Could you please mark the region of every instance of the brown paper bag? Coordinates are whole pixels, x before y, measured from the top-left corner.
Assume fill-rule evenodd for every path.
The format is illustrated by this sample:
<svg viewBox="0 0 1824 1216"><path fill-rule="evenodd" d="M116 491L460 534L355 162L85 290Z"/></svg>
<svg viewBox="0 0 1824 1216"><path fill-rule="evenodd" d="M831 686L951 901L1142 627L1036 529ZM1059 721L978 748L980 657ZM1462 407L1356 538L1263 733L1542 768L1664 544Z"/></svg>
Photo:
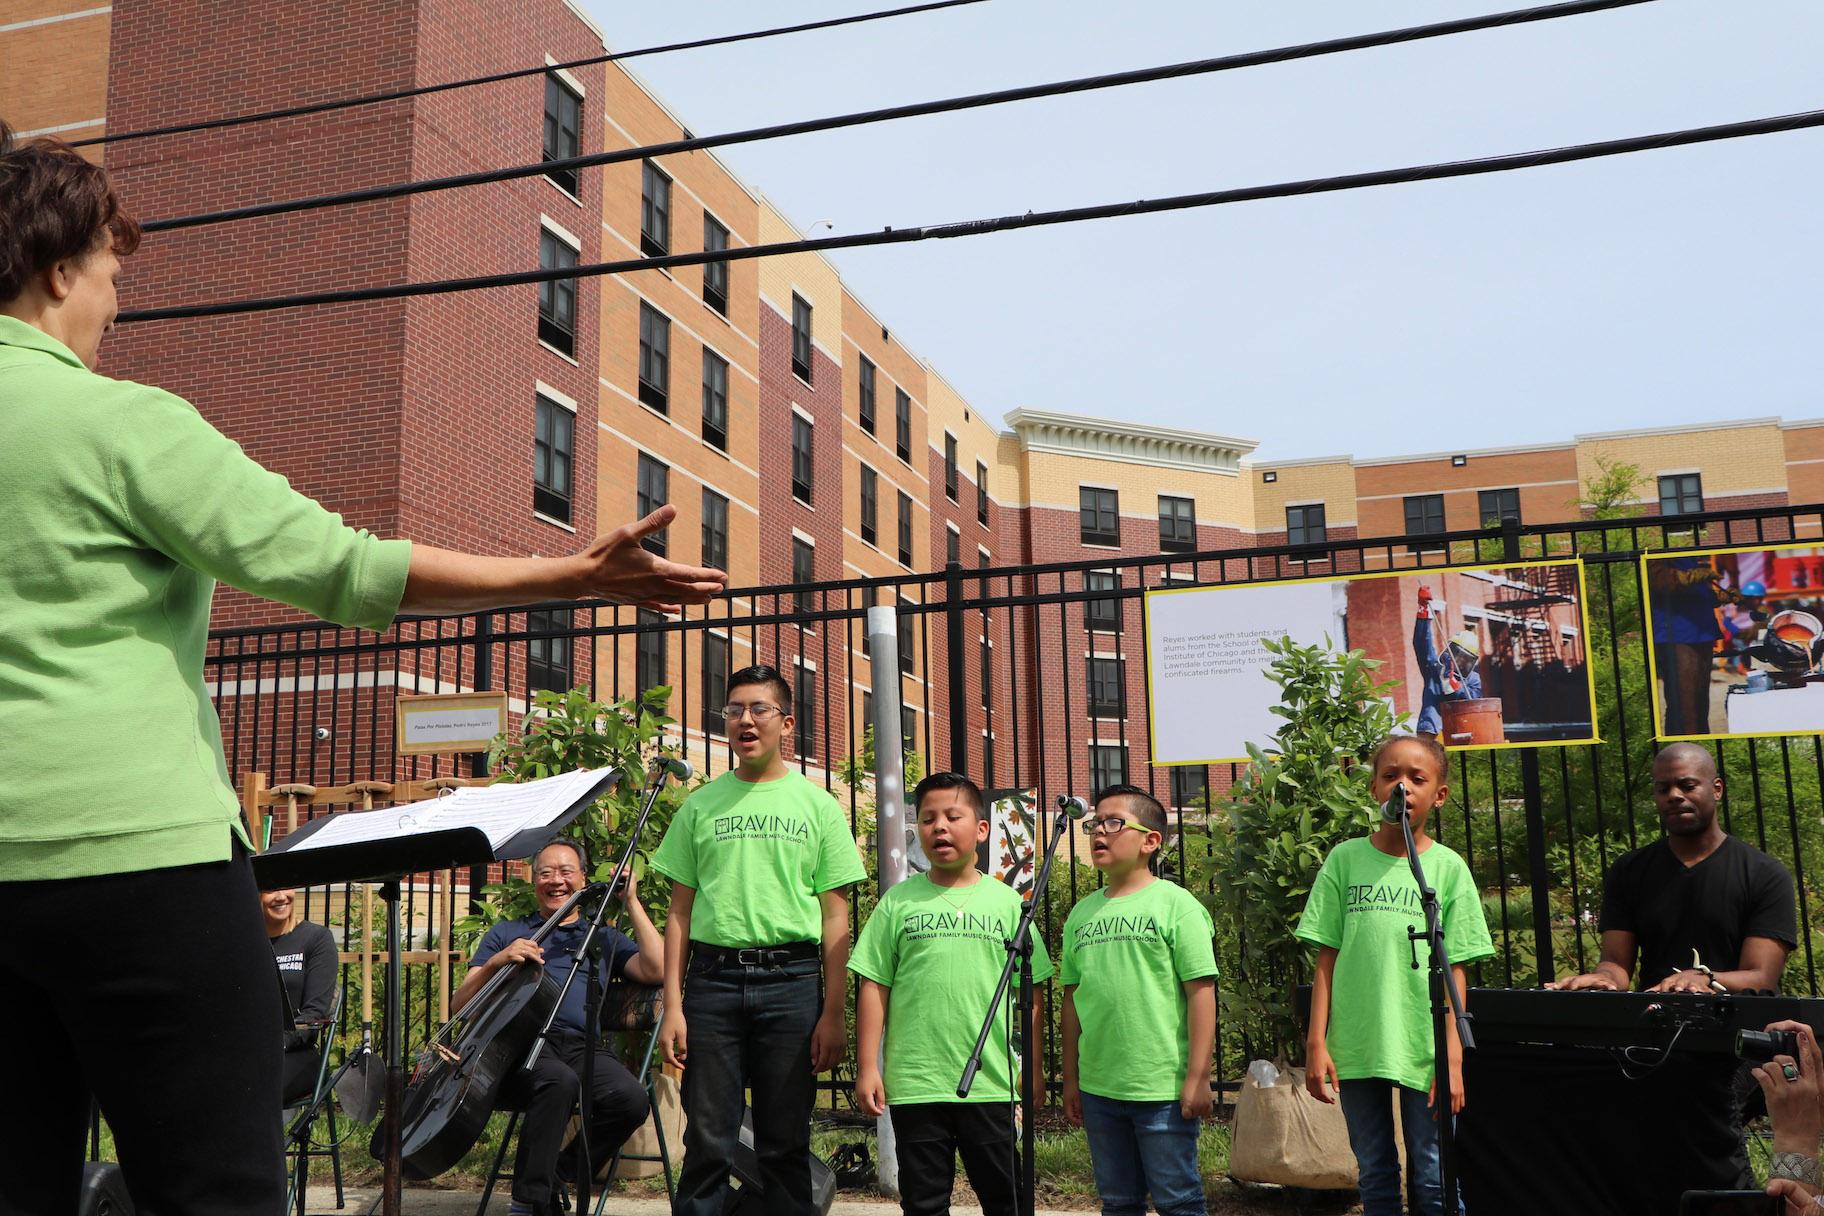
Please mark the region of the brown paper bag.
<svg viewBox="0 0 1824 1216"><path fill-rule="evenodd" d="M682 1159L684 1121L679 1083L675 1078L655 1070L652 1077L659 1113L664 1127L666 1147L675 1174ZM663 1171L659 1160L628 1160L630 1156L658 1157L659 1143L651 1115L627 1142L615 1171L616 1178L631 1179L657 1176Z"/></svg>
<svg viewBox="0 0 1824 1216"><path fill-rule="evenodd" d="M1258 1086L1251 1077L1245 1077L1236 1101L1229 1169L1230 1176L1240 1181L1319 1189L1354 1189L1359 1177L1340 1105L1321 1104L1306 1091L1304 1068L1282 1070L1276 1084L1268 1089Z"/></svg>

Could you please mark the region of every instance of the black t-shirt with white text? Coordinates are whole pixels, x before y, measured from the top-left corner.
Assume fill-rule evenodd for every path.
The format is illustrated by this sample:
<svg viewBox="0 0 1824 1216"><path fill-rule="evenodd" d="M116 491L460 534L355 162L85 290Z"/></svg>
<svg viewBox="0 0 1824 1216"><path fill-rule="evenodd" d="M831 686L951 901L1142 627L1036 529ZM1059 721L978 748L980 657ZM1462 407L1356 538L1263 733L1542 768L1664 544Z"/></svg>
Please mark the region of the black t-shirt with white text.
<svg viewBox="0 0 1824 1216"><path fill-rule="evenodd" d="M327 1018L331 1008L339 964L334 936L328 928L315 922L301 921L286 933L270 939L291 1018L297 1021L315 1021ZM294 1050L312 1046L315 1040L315 1031L297 1029L289 1021L285 1030L285 1049Z"/></svg>
<svg viewBox="0 0 1824 1216"><path fill-rule="evenodd" d="M1738 969L1743 942L1749 937L1768 937L1791 947L1797 944L1793 880L1784 865L1777 859L1730 835L1705 859L1689 868L1674 854L1667 837L1623 855L1612 863L1605 881L1599 929L1631 932L1639 948L1638 988L1647 989L1679 969L1690 969L1695 949L1703 964L1718 972Z"/></svg>

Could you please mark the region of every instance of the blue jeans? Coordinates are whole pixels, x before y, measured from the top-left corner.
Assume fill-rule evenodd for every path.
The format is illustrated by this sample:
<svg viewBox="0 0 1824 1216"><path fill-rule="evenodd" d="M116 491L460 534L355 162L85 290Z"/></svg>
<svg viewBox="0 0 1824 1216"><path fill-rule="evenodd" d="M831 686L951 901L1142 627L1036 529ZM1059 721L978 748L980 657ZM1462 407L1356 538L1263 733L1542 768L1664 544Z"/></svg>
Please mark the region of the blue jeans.
<svg viewBox="0 0 1824 1216"><path fill-rule="evenodd" d="M821 1007L821 961L813 958L771 967L724 965L699 955L688 962L683 992L687 1055L682 1094L685 1115L684 1154L672 1216L721 1216L729 1180L731 1148L737 1141L748 1089L752 1091L754 1145L764 1190L766 1216L812 1216L810 1161L810 1121L815 1093L809 1045Z"/></svg>
<svg viewBox="0 0 1824 1216"><path fill-rule="evenodd" d="M1442 1184L1437 1126L1425 1092L1406 1088L1384 1079L1341 1080L1338 1090L1352 1148L1357 1160L1363 1216L1402 1216L1403 1206L1399 1160L1394 1138L1392 1103L1397 1090L1412 1194L1419 1216L1442 1216Z"/></svg>
<svg viewBox="0 0 1824 1216"><path fill-rule="evenodd" d="M1177 1101L1125 1101L1083 1093L1081 1100L1092 1166L1104 1216L1144 1216L1149 1192L1159 1216L1204 1216L1207 1210L1197 1154L1200 1120L1183 1118Z"/></svg>

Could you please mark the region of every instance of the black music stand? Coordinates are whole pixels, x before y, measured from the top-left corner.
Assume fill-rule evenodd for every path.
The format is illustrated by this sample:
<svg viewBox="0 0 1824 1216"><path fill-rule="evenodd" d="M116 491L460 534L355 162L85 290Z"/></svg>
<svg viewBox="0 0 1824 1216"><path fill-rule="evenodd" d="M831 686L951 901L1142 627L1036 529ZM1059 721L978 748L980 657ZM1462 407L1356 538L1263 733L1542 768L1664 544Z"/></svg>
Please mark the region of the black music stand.
<svg viewBox="0 0 1824 1216"><path fill-rule="evenodd" d="M519 831L496 848L480 827L460 827L309 849L297 848L326 825L348 815L409 813L394 807L319 816L252 860L256 882L261 890L352 882L375 882L387 907L387 984L383 1054L385 1069L385 1127L381 1205L382 1216L402 1216L401 1120L405 1088L401 943L400 882L406 875L526 857L551 839L620 778L612 768L581 797L549 822Z"/></svg>

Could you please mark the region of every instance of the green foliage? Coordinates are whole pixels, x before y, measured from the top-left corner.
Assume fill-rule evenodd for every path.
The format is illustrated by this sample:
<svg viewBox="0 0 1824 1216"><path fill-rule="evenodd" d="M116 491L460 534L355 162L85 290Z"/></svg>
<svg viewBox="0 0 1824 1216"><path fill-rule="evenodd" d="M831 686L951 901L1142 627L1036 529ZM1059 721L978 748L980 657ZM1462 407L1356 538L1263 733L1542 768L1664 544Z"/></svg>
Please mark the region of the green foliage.
<svg viewBox="0 0 1824 1216"><path fill-rule="evenodd" d="M1600 520L1631 518L1641 514L1641 509L1636 501L1649 480L1647 474L1635 464L1598 455L1595 459L1597 472L1583 482L1579 496L1571 501L1571 505L1589 512L1592 518Z"/></svg>
<svg viewBox="0 0 1824 1216"><path fill-rule="evenodd" d="M488 759L500 782L528 781L583 769L614 767L628 775L567 827L562 835L580 841L589 852L592 882L609 879L638 816L639 797L648 757L659 756L662 731L674 721L662 713L672 689L658 686L640 696L607 703L595 701L581 688L567 692L539 691L517 741L504 734L494 740ZM530 881L511 874L503 882L483 888L487 913L464 917L455 924L455 941L466 951L495 920L530 915L537 905ZM669 781L659 793L641 840L644 850L655 848L688 791ZM661 918L670 896L666 883L641 888L642 901ZM644 875L643 858L635 856L635 876Z"/></svg>
<svg viewBox="0 0 1824 1216"><path fill-rule="evenodd" d="M863 729L860 753L838 760L835 769L837 779L852 790L858 790L872 781L877 757L873 725L868 723ZM908 792L924 777L923 757L907 742L903 747L902 756L904 786Z"/></svg>
<svg viewBox="0 0 1824 1216"><path fill-rule="evenodd" d="M1224 1025L1251 1037L1257 1050L1271 1049L1281 1060L1294 1059L1303 1042L1293 1003L1293 986L1307 975L1307 947L1293 935L1324 857L1339 843L1370 831L1377 817L1367 761L1374 747L1401 723L1383 697L1392 684L1375 682L1376 663L1358 650L1338 652L1328 643L1304 646L1287 637L1262 643L1271 655L1267 674L1282 690L1273 712L1286 720L1268 745L1248 744L1252 763L1240 774L1212 828L1211 864L1220 906L1234 913L1244 973L1220 988Z"/></svg>

